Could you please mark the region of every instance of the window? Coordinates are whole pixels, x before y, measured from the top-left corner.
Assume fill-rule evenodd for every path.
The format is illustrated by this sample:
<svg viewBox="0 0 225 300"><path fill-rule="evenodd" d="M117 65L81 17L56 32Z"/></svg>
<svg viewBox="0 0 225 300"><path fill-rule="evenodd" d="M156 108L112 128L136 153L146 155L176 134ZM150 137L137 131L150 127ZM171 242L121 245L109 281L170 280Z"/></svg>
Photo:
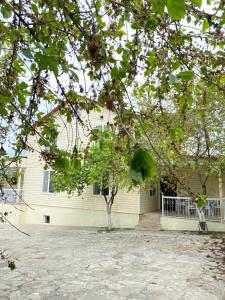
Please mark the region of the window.
<svg viewBox="0 0 225 300"><path fill-rule="evenodd" d="M43 218L43 222L49 224L50 222L50 216L48 215L44 215Z"/></svg>
<svg viewBox="0 0 225 300"><path fill-rule="evenodd" d="M73 114L75 118L79 117L80 119L81 115L81 108L80 108L77 106L76 105L73 111Z"/></svg>
<svg viewBox="0 0 225 300"><path fill-rule="evenodd" d="M156 194L156 188L151 188L150 191L150 197L154 197Z"/></svg>
<svg viewBox="0 0 225 300"><path fill-rule="evenodd" d="M52 183L52 178L54 175L54 171L51 171L47 170L49 171L44 171L43 182L43 187L42 191L45 192L50 193L54 193L54 191Z"/></svg>
<svg viewBox="0 0 225 300"><path fill-rule="evenodd" d="M108 196L109 194L109 188L102 189L102 186L99 184L94 184L93 187L93 195L104 195Z"/></svg>

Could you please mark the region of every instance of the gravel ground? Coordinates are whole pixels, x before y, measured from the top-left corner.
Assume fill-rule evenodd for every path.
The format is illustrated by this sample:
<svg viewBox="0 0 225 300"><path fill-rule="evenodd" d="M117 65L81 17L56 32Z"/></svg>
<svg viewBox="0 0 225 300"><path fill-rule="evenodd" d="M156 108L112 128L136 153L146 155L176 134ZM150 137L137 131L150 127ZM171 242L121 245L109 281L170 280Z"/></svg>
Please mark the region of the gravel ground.
<svg viewBox="0 0 225 300"><path fill-rule="evenodd" d="M16 269L12 271L8 268L6 261L0 261L0 300L9 299L23 300L28 299L49 299L108 300L133 299L164 300L168 299L201 300L221 300L225 298L224 248L225 235L199 235L201 234L158 231L141 231L129 230L115 231L108 233L91 229L79 229L70 227L38 226L30 225L19 227L32 235L29 238L6 225L0 225L0 249L7 249L9 259L16 261Z"/></svg>

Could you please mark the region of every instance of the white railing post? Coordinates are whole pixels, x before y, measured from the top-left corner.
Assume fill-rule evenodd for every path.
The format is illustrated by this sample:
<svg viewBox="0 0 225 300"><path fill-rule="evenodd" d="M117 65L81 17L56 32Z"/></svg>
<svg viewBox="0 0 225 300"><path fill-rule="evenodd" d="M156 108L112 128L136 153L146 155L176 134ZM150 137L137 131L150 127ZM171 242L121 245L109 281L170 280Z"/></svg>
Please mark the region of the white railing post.
<svg viewBox="0 0 225 300"><path fill-rule="evenodd" d="M223 184L222 175L220 172L218 179L219 186L219 190L220 206L220 212L221 222L225 221L224 220L224 208L223 193Z"/></svg>
<svg viewBox="0 0 225 300"><path fill-rule="evenodd" d="M162 216L173 217L180 217L188 219L194 219L198 218L198 212L196 206L192 202L190 197L168 196L161 195L161 212ZM225 198L206 198L207 204L200 210L206 212L206 220L211 221L218 221L225 222Z"/></svg>

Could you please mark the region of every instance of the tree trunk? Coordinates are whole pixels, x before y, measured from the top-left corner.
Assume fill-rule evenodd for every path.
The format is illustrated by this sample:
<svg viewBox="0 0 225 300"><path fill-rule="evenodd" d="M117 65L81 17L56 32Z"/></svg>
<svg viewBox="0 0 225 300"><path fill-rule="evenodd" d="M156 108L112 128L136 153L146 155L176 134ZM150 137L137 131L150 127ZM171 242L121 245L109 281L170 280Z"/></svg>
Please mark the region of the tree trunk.
<svg viewBox="0 0 225 300"><path fill-rule="evenodd" d="M199 222L203 222L207 221L205 219L205 213L203 207L198 207L196 206L197 215L198 215ZM205 181L201 183L202 191L204 196L206 196L207 190L206 185L206 181Z"/></svg>
<svg viewBox="0 0 225 300"><path fill-rule="evenodd" d="M205 216L204 211L202 207L200 208L196 206L196 210L198 215L199 221L200 222L205 222Z"/></svg>
<svg viewBox="0 0 225 300"><path fill-rule="evenodd" d="M112 228L111 213L112 205L111 201L106 203L107 215L108 225L108 229L111 230Z"/></svg>
<svg viewBox="0 0 225 300"><path fill-rule="evenodd" d="M206 197L207 192L206 183L204 183L206 182L202 183L202 189L203 195L205 195Z"/></svg>

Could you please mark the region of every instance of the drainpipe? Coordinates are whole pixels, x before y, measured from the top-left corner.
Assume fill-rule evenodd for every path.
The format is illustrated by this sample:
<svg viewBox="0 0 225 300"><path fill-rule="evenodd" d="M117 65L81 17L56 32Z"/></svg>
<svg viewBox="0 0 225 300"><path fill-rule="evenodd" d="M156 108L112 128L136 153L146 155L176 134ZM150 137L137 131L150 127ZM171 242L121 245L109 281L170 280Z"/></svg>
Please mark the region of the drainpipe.
<svg viewBox="0 0 225 300"><path fill-rule="evenodd" d="M224 210L224 202L225 202L223 198L223 182L221 173L220 172L218 180L219 182L219 191L220 205L220 209L221 221L222 223L225 219Z"/></svg>

